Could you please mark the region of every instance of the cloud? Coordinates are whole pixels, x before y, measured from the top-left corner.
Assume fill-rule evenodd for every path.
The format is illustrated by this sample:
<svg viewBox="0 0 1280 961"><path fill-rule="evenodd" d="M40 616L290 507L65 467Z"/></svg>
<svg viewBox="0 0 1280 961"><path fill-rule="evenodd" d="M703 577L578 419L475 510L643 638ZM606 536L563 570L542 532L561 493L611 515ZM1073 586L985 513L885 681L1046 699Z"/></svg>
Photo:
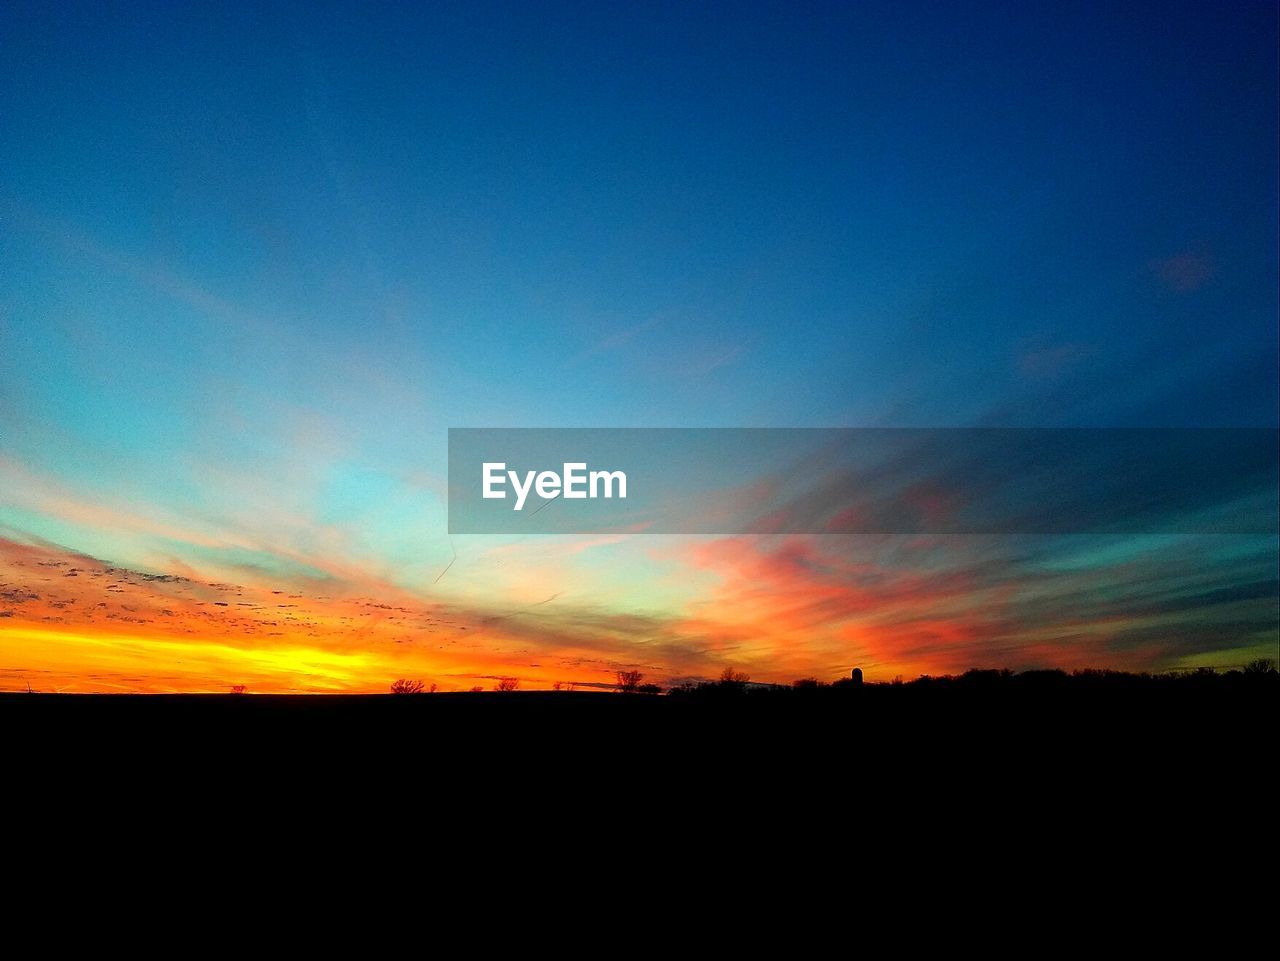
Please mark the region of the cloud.
<svg viewBox="0 0 1280 961"><path fill-rule="evenodd" d="M529 687L548 686L556 680L612 684L614 671L641 663L656 674L672 664L685 671L710 667L695 645L670 636L667 618L564 603L554 594L525 605L480 605L414 596L387 585L368 593L369 581L350 583L339 580L299 587L295 581L224 582L186 566L182 575L124 568L36 539L0 538L0 604L10 613L0 631L0 665L10 673L41 670L57 675L59 690L119 690L94 678L134 676L133 690L221 690L241 682L255 691L381 691L396 677L471 678L496 674L517 676Z"/></svg>
<svg viewBox="0 0 1280 961"><path fill-rule="evenodd" d="M1188 251L1165 258L1150 261L1149 267L1161 282L1170 289L1179 293L1188 293L1200 289L1214 277L1216 270L1214 262L1207 254Z"/></svg>
<svg viewBox="0 0 1280 961"><path fill-rule="evenodd" d="M62 690L222 690L241 682L256 691L381 691L396 677L411 676L464 690L488 675L517 676L527 689L559 681L609 685L618 669L639 669L656 681L715 676L728 664L764 681L840 676L858 664L873 678L962 671L971 667L1111 667L1159 669L1276 645L1275 537L1053 537L756 535L677 542L665 557L670 577L705 584L689 602L662 605L656 612L626 611L549 592L526 602L498 603L424 597L373 582L224 581L187 564L179 571L145 571L121 567L33 538L0 537L0 685L19 690L33 671Z"/></svg>
<svg viewBox="0 0 1280 961"><path fill-rule="evenodd" d="M572 367L603 354L620 349L642 334L663 324L668 317L663 314L656 314L648 319L634 325L616 331L598 340L564 362L564 368Z"/></svg>
<svg viewBox="0 0 1280 961"><path fill-rule="evenodd" d="M1025 350L1017 356L1017 367L1022 374L1029 378L1051 380L1059 377L1072 367L1095 352L1090 346L1077 343L1060 343Z"/></svg>
<svg viewBox="0 0 1280 961"><path fill-rule="evenodd" d="M771 670L771 681L809 673L830 677L859 664L875 675L961 672L971 667L1114 667L1163 670L1209 650L1228 651L1277 643L1276 599L1280 590L1274 570L1275 537L1088 538L1077 536L990 537L808 536L726 538L689 547L685 562L717 576L718 583L675 629L717 641L740 664Z"/></svg>

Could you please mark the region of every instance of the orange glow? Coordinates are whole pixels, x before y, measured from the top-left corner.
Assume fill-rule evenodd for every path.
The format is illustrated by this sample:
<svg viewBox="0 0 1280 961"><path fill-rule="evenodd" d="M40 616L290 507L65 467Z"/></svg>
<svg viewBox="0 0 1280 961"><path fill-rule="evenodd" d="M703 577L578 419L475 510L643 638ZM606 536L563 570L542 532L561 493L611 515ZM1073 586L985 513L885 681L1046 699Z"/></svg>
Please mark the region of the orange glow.
<svg viewBox="0 0 1280 961"><path fill-rule="evenodd" d="M494 687L499 677L514 676L526 691L572 681L580 689L611 688L619 670L637 670L664 686L688 678L714 678L727 666L758 681L787 683L805 675L831 680L860 665L870 680L961 672L973 667L1037 666L1142 668L1160 659L1161 612L1120 617L1111 612L1078 613L1075 604L1061 604L1052 617L1028 625L1025 606L1038 600L1036 579L979 578L963 567L929 563L934 544L896 544L887 564L872 546L814 537L741 537L686 543L664 558L681 578L700 585L664 614L643 614L566 601L556 591L574 575L547 563L512 563L518 574L484 590L485 602L424 597L371 576L294 577L290 584L229 583L175 562L182 574L153 574L121 568L52 545L0 539L0 690L140 692L223 692L238 684L255 693L320 692L385 692L397 677L421 680L443 691ZM1114 637L1136 627L1156 640L1115 650ZM1100 574L1088 571L1068 587L1089 590ZM493 556L510 561L516 556L500 549Z"/></svg>
<svg viewBox="0 0 1280 961"><path fill-rule="evenodd" d="M0 541L0 557L7 562L0 584L0 689L58 691L224 691L239 683L252 692L385 691L398 676L420 678L444 690L491 686L496 676L517 675L524 687L549 687L557 681L607 684L613 677L608 669L569 671L576 659L571 643L550 658L531 657L529 640L499 629L480 614L412 599L388 589L379 600L336 592L323 595L206 581L186 576L144 574L107 566L93 559L53 548Z"/></svg>

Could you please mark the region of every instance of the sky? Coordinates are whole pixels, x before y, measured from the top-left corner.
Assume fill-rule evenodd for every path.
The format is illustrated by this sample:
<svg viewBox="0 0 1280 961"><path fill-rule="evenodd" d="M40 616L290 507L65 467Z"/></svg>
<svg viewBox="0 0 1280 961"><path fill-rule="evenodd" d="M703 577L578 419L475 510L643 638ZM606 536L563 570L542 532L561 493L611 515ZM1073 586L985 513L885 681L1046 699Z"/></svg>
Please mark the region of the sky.
<svg viewBox="0 0 1280 961"><path fill-rule="evenodd" d="M447 534L448 427L1280 427L1277 306L1277 13L1274 3L446 4L46 4L12 1L0 8L0 685L0 689L374 691L405 675L461 691L512 675L525 687L610 685L624 668L665 684L736 668L759 680L832 679L860 664L872 680L981 667L1223 668L1275 653L1280 640L1276 537L1265 535L919 537L815 535L660 536L629 532L520 538Z"/></svg>

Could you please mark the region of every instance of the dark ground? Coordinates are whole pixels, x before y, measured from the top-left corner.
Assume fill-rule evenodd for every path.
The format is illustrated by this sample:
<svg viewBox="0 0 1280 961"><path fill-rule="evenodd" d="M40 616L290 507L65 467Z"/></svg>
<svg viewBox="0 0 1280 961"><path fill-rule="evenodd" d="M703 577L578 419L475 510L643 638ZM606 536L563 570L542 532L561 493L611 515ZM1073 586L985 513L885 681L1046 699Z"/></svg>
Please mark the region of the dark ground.
<svg viewBox="0 0 1280 961"><path fill-rule="evenodd" d="M1148 765L1228 771L1239 779L1274 760L1279 676L1234 675L1157 681L1120 676L1090 678L973 676L967 679L797 691L715 686L681 696L535 692L349 696L0 694L0 723L10 747L50 756L118 757L121 763L158 758L182 767L214 759L226 764L284 764L314 758L393 761L438 769L444 764L584 768L644 765L645 777L662 778L664 766L743 767L767 776L780 767L848 771L878 767L994 768L1010 773L1068 764L1132 768Z"/></svg>
<svg viewBox="0 0 1280 961"><path fill-rule="evenodd" d="M508 916L513 905L553 903L561 914L604 911L604 901L652 926L710 911L755 934L763 918L784 919L790 952L830 951L830 930L891 928L915 945L920 931L990 947L995 932L1078 937L1152 946L1150 929L1192 944L1196 932L1248 932L1237 953L1266 932L1277 889L1275 677L1170 684L974 682L755 693L718 690L683 696L532 692L398 696L0 696L7 864L26 892L40 899L85 876L96 900L118 896L149 918L155 895L138 893L141 877L171 902L214 906L201 924L220 930L262 910L297 919L284 905L302 897L321 918L349 913L352 895L382 904L374 932L397 934L447 925L461 904ZM110 914L105 934L119 938L123 915ZM1214 956L1226 949L1220 933L1212 934ZM497 926L477 937L507 939Z"/></svg>
<svg viewBox="0 0 1280 961"><path fill-rule="evenodd" d="M321 856L334 844L428 862L467 850L485 863L526 856L565 862L602 855L658 861L659 870L690 881L684 866L752 859L763 849L812 863L856 863L865 849L884 844L910 847L899 866L924 880L940 863L988 865L996 850L1032 862L1035 870L1090 872L1120 862L1184 880L1194 851L1196 884L1256 877L1249 892L1276 890L1276 676L1176 682L996 680L758 692L717 689L681 696L533 692L354 696L0 695L0 731L10 838L40 847L52 836L85 850L127 853L138 839L174 845L185 858Z"/></svg>

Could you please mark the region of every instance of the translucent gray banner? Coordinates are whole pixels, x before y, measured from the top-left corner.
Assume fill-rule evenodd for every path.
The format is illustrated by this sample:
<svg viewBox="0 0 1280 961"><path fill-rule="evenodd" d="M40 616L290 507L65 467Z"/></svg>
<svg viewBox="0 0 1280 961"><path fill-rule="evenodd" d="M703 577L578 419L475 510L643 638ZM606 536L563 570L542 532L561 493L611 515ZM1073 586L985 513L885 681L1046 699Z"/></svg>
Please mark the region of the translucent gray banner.
<svg viewBox="0 0 1280 961"><path fill-rule="evenodd" d="M1280 432L1271 429L743 429L454 428L449 431L449 531L458 534L554 534L620 532L666 534L809 533L923 534L1204 533L1275 534L1280 526Z"/></svg>

